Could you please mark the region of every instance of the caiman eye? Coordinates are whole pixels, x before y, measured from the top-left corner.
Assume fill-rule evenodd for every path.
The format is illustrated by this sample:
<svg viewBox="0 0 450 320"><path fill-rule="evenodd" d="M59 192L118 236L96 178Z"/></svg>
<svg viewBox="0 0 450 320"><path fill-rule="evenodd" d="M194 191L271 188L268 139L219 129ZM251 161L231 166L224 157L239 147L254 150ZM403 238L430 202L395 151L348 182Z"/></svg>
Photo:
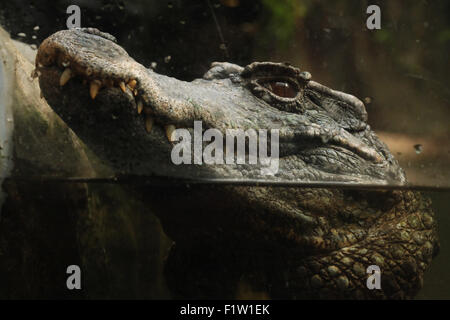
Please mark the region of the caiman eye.
<svg viewBox="0 0 450 320"><path fill-rule="evenodd" d="M278 96L286 98L293 98L297 95L297 91L295 87L289 83L287 82L276 81L272 82L269 82L270 88L271 91Z"/></svg>
<svg viewBox="0 0 450 320"><path fill-rule="evenodd" d="M280 97L285 98L294 98L297 96L298 92L297 86L287 81L279 80L267 80L263 82L259 82L259 84L269 90L274 94Z"/></svg>

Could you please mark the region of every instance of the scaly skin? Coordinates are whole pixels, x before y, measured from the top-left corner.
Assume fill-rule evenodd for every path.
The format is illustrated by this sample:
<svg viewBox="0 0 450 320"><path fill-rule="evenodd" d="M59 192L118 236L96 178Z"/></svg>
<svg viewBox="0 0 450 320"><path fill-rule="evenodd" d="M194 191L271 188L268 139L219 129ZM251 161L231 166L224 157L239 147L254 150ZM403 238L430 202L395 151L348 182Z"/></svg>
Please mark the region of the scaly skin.
<svg viewBox="0 0 450 320"><path fill-rule="evenodd" d="M134 61L110 36L95 29L74 29L57 32L40 45L36 60L36 71L43 94L49 104L95 153L119 173L207 178L267 179L271 180L360 182L374 184L406 184L404 173L385 145L378 139L367 123L367 114L361 101L350 95L330 89L310 79L310 74L287 64L271 63L253 63L244 68L230 63L215 63L202 79L186 82L157 74ZM218 297L233 296L237 283L244 278L253 288L264 290L273 298L412 298L421 286L424 272L438 248L436 225L429 202L418 193L406 191L355 191L339 189L219 186L215 188L197 186L174 195L146 190L145 196L151 207L155 208L167 232L177 244L167 266L175 293L187 297ZM167 138L174 127L192 128L194 120L201 120L205 128L217 128L223 132L230 128L255 129L280 129L280 169L274 176L261 176L260 165L189 165L175 166L170 160L172 145ZM377 264L382 270L382 290L368 290L366 286L366 267ZM282 89L275 89L276 82L281 82ZM191 276L186 276L185 267Z"/></svg>

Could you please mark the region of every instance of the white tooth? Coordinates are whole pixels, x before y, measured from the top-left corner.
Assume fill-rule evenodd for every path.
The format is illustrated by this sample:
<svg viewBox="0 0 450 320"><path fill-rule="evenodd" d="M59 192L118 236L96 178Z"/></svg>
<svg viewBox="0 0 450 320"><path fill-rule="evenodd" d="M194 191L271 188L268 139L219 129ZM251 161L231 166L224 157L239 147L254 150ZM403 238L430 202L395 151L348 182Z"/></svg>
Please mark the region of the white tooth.
<svg viewBox="0 0 450 320"><path fill-rule="evenodd" d="M175 141L175 137L174 135L176 128L174 125L166 125L165 128L166 135L170 143Z"/></svg>
<svg viewBox="0 0 450 320"><path fill-rule="evenodd" d="M122 80L119 84L119 85L123 92L126 92L126 89L125 84Z"/></svg>
<svg viewBox="0 0 450 320"><path fill-rule="evenodd" d="M60 80L59 82L60 86L64 86L70 79L72 76L72 72L70 68L66 68L61 75Z"/></svg>
<svg viewBox="0 0 450 320"><path fill-rule="evenodd" d="M142 114L141 113L143 109L143 104L142 100L139 99L137 104L137 108L138 114Z"/></svg>
<svg viewBox="0 0 450 320"><path fill-rule="evenodd" d="M128 82L128 86L129 86L131 90L134 90L137 83L138 82L134 79L133 79Z"/></svg>
<svg viewBox="0 0 450 320"><path fill-rule="evenodd" d="M90 95L92 99L95 99L101 87L101 82L97 80L93 80L90 84Z"/></svg>
<svg viewBox="0 0 450 320"><path fill-rule="evenodd" d="M147 115L145 118L145 128L148 134L149 132L150 134L154 121L154 119L150 116Z"/></svg>

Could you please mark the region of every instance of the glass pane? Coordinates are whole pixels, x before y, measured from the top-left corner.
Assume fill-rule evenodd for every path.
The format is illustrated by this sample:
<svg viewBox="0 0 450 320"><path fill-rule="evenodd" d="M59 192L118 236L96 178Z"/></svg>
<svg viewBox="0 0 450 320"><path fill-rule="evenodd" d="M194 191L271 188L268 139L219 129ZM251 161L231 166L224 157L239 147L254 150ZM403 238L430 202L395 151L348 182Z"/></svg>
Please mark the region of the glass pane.
<svg viewBox="0 0 450 320"><path fill-rule="evenodd" d="M81 1L77 6L65 1L9 1L0 3L0 284L0 298L56 298L196 298L449 298L447 222L450 176L448 60L450 42L449 1L402 3L382 0L377 7L353 1L234 0L176 1L136 1ZM84 292L66 290L64 277L58 273L72 263L87 271ZM372 291L365 286L368 267L381 266L384 291ZM440 225L441 251L429 268L439 249L437 221Z"/></svg>

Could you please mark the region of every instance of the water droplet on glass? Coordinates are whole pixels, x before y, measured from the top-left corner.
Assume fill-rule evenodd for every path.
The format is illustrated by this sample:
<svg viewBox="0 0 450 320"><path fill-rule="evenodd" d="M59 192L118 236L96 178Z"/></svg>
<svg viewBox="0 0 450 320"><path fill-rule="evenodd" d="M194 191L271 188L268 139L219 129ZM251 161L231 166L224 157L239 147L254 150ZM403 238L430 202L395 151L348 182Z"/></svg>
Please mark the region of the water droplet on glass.
<svg viewBox="0 0 450 320"><path fill-rule="evenodd" d="M416 152L416 154L420 154L422 152L423 148L424 147L420 144L416 144L415 146L414 144L414 148Z"/></svg>

